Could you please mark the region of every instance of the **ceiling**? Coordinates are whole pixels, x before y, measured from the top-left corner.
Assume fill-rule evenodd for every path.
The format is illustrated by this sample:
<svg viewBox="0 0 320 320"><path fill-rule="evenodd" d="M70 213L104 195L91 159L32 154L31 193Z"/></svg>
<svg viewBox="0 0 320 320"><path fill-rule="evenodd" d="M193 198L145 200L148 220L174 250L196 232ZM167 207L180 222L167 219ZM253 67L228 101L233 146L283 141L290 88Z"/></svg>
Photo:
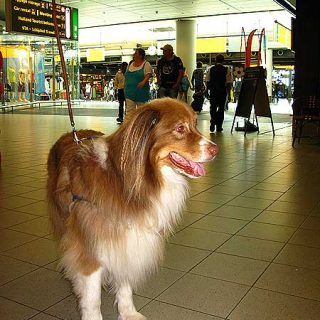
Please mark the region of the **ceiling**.
<svg viewBox="0 0 320 320"><path fill-rule="evenodd" d="M134 48L138 42L147 46L158 40L168 41L175 38L175 21L179 19L190 18L197 20L197 35L202 37L235 33L239 34L242 26L247 30L266 28L276 20L290 28L290 18L278 3L289 2L295 6L295 0L111 0L56 0L56 2L79 9L79 43L80 47L87 47L107 44L106 49L121 48ZM0 20L5 20L5 0L0 0ZM283 18L284 14L288 16Z"/></svg>
<svg viewBox="0 0 320 320"><path fill-rule="evenodd" d="M99 0L60 0L63 4L78 8L80 17L80 28L97 26L139 22L163 20L184 18L189 17L196 17L227 14L279 10L281 7L272 0L192 0L115 0L111 1Z"/></svg>
<svg viewBox="0 0 320 320"><path fill-rule="evenodd" d="M166 20L184 18L193 18L207 16L212 16L230 14L238 14L252 12L257 12L279 10L282 8L275 2L292 2L295 6L295 0L214 0L111 0L56 0L56 2L79 9L79 23L80 28L85 28L104 25L110 25L150 21ZM5 20L5 0L0 0L0 19Z"/></svg>

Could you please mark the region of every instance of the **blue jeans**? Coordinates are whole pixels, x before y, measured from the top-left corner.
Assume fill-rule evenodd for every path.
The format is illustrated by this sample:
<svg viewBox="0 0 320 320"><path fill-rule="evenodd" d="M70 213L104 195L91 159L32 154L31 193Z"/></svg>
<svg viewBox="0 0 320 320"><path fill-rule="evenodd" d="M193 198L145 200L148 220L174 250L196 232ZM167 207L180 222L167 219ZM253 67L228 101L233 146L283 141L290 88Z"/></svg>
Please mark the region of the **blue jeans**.
<svg viewBox="0 0 320 320"><path fill-rule="evenodd" d="M177 99L178 94L178 88L171 88L159 87L158 92L158 98L168 97Z"/></svg>

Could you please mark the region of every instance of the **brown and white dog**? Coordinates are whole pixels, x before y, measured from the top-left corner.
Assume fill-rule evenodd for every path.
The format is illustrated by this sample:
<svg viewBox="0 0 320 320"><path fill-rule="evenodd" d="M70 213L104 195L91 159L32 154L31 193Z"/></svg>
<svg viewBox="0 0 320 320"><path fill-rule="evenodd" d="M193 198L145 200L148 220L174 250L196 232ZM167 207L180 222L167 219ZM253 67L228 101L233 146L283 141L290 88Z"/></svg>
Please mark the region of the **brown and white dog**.
<svg viewBox="0 0 320 320"><path fill-rule="evenodd" d="M167 98L155 100L142 107L111 136L106 136L99 132L84 130L78 132L79 138L95 136L95 139L88 139L77 145L73 141L73 137L70 133L62 136L51 149L48 161L48 197L50 208L50 215L55 234L60 240L62 252L62 264L66 277L72 281L75 293L79 296L79 304L82 320L102 320L100 308L101 285L108 284L115 292L119 315L118 320L140 320L146 318L135 310L132 298L132 290L153 271L157 268L163 256L164 240L179 220L187 195L187 177L194 178L205 175L203 162L212 160L218 152L217 146L200 134L196 127L196 116L190 107L176 100Z"/></svg>

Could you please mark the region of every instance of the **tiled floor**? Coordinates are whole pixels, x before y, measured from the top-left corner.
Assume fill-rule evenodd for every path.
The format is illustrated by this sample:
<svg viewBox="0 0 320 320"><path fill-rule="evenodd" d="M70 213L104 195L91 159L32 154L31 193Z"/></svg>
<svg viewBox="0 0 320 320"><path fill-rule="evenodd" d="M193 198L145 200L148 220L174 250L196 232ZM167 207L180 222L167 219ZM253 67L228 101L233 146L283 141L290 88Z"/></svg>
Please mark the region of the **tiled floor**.
<svg viewBox="0 0 320 320"><path fill-rule="evenodd" d="M252 133L244 137L242 132L230 133L232 115L227 116L224 133L209 134L208 114L199 116L199 128L205 135L219 143L221 151L216 160L208 166L207 177L191 182L191 194L183 220L167 245L166 258L158 273L135 295L136 306L150 319L155 320L316 320L320 319L320 206L319 197L320 165L320 145L318 140L306 140L295 149L291 147L290 117L275 118L276 137L271 136L269 120L262 122L260 134ZM48 225L45 194L46 172L46 160L49 148L60 135L69 129L68 117L62 116L38 115L36 110L31 114L5 114L0 116L0 148L2 155L0 210L0 320L32 320L79 319L75 298L68 283L57 270L57 249ZM116 129L115 117L104 117L104 110L100 110L101 117L85 116L75 118L78 128L90 128L110 133ZM116 311L113 307L113 297L104 292L102 308L105 320L116 320Z"/></svg>

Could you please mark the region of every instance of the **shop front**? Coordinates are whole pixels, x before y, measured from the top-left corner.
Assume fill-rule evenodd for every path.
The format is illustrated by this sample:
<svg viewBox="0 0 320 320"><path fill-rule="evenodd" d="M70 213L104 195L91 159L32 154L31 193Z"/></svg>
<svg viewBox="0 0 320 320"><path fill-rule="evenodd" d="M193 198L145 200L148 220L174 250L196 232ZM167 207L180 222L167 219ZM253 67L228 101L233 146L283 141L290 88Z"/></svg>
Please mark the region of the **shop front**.
<svg viewBox="0 0 320 320"><path fill-rule="evenodd" d="M26 36L6 34L0 35L0 48L3 58L3 66L2 81L4 89L1 99L3 105L16 103L30 102L40 100L47 100L66 99L65 87L61 71L61 63L56 44L54 40L41 37ZM63 44L67 70L70 93L72 99L79 99L79 67L78 46L76 41L68 41Z"/></svg>
<svg viewBox="0 0 320 320"><path fill-rule="evenodd" d="M17 104L16 105L42 100L51 100L66 99L66 87L62 74L61 62L55 37L52 16L52 3L41 1L26 1L6 0L6 20L2 24L0 31L0 49L3 59L3 69L1 81L4 89L1 96L2 106ZM57 6L58 16L58 22L67 71L67 75L71 99L78 99L80 91L79 78L78 20L78 12L69 7Z"/></svg>

